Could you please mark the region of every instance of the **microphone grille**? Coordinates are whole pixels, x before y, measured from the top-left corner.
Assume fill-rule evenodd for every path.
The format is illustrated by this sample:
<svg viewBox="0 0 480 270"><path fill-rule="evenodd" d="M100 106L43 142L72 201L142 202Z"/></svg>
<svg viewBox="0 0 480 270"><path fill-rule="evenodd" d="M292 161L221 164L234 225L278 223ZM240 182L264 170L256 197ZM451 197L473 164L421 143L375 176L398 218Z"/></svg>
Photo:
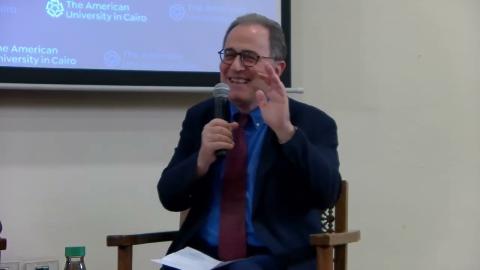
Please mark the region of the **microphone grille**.
<svg viewBox="0 0 480 270"><path fill-rule="evenodd" d="M213 93L213 97L228 97L228 94L230 90L228 85L224 83L218 83L214 86Z"/></svg>

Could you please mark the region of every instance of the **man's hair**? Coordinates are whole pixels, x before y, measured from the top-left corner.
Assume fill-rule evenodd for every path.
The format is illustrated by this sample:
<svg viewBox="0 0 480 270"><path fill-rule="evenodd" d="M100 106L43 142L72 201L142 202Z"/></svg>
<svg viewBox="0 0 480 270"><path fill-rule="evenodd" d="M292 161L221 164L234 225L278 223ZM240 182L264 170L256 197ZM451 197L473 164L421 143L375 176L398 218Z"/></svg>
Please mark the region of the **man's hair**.
<svg viewBox="0 0 480 270"><path fill-rule="evenodd" d="M224 37L223 44L224 48L227 37L232 30L234 28L239 25L260 25L268 29L269 33L270 53L270 57L272 57L276 60L285 60L287 55L287 50L285 38L282 28L279 23L264 16L259 14L254 13L250 13L236 18L230 25L227 30Z"/></svg>

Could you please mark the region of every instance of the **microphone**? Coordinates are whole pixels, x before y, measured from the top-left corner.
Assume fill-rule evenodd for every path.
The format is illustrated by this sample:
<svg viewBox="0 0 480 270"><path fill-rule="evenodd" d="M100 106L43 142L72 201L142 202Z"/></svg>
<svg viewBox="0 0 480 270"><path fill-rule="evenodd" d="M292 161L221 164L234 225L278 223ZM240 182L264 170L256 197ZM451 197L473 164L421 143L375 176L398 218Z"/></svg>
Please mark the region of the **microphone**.
<svg viewBox="0 0 480 270"><path fill-rule="evenodd" d="M219 83L214 86L213 92L214 102L214 117L223 119L227 121L229 120L228 99L228 94L230 90L229 86L227 84L223 83ZM220 149L215 151L215 153L217 157L223 157L226 155L227 151L226 149Z"/></svg>

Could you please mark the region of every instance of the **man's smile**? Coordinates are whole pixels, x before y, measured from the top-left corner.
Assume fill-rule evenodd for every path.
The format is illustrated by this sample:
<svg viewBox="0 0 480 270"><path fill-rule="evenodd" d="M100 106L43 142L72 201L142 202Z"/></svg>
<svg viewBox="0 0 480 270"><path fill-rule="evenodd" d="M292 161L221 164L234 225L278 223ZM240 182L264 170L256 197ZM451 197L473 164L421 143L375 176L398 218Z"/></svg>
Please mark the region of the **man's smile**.
<svg viewBox="0 0 480 270"><path fill-rule="evenodd" d="M247 84L252 80L244 77L228 77L228 81L233 84Z"/></svg>

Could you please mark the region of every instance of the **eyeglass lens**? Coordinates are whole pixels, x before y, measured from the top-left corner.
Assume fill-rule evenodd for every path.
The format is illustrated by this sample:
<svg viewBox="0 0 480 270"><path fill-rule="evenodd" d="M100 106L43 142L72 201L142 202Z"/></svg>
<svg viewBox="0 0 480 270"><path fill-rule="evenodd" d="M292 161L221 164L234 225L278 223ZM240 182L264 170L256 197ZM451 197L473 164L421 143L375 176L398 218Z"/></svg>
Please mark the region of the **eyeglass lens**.
<svg viewBox="0 0 480 270"><path fill-rule="evenodd" d="M225 49L219 52L222 61L227 64L232 64L235 60L238 54L239 56L240 54L240 59L243 65L250 67L254 66L258 61L260 57L256 52L246 50L238 52L232 49Z"/></svg>

